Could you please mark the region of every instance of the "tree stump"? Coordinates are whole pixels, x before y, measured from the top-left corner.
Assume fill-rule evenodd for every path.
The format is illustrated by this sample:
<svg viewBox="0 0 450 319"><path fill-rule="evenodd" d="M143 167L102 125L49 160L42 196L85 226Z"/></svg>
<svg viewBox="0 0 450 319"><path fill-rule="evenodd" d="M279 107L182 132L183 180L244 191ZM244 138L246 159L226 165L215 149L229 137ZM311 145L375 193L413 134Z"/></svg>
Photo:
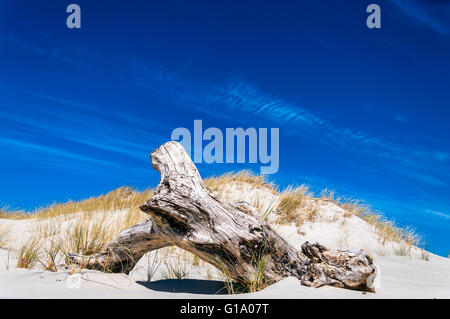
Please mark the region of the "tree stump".
<svg viewBox="0 0 450 319"><path fill-rule="evenodd" d="M153 197L140 206L141 210L151 216L149 220L126 230L101 253L90 257L71 255L73 261L84 264L87 268L106 269L116 272L128 272L146 252L168 246L175 245L190 252L224 272L235 281L245 286L257 280L267 286L289 276L297 277L303 285L314 287L326 285L358 290L375 292L372 283L376 273L372 258L363 251L341 251L329 250L319 244L304 243L299 250L289 244L279 235L261 218L257 216L256 211L250 204L243 202L232 204L223 202L216 198L206 186L193 162L180 144L172 141L162 145L151 154L152 165L162 175Z"/></svg>

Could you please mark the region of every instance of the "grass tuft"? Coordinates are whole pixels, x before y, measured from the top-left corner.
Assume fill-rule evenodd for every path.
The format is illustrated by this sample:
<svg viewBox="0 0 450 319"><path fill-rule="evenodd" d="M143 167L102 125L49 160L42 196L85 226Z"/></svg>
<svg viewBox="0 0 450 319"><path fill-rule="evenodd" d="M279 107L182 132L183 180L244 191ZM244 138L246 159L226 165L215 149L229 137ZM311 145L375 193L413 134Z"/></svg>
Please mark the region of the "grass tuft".
<svg viewBox="0 0 450 319"><path fill-rule="evenodd" d="M223 278L228 294L249 293L260 291L274 283L265 276L265 274L271 258L271 254L267 253L264 243L255 253L252 258L251 263L254 266L249 270L250 271L242 274L240 268L232 267L233 263L231 263L225 259L217 259L219 265L219 269L222 273ZM236 276L231 276L229 269L225 265L231 266L234 274L239 274Z"/></svg>
<svg viewBox="0 0 450 319"><path fill-rule="evenodd" d="M3 225L0 221L0 247L6 246L9 240L10 227L6 225Z"/></svg>
<svg viewBox="0 0 450 319"><path fill-rule="evenodd" d="M189 274L187 266L186 255L182 256L182 254L177 254L177 260L172 260L174 259L169 258L164 261L165 269L162 271L161 276L164 279L184 279L189 278Z"/></svg>
<svg viewBox="0 0 450 319"><path fill-rule="evenodd" d="M19 250L19 256L17 266L17 268L21 268L30 269L39 261L39 251L41 246L41 242L39 238L35 237L31 237Z"/></svg>
<svg viewBox="0 0 450 319"><path fill-rule="evenodd" d="M412 246L408 243L404 242L400 242L402 243L399 243L393 247L394 253L395 255L405 257L410 257L411 250Z"/></svg>
<svg viewBox="0 0 450 319"><path fill-rule="evenodd" d="M48 271L57 272L58 270L57 264L57 260L60 255L63 251L63 243L55 238L52 238L50 241L49 247L44 247L43 250L42 248L43 252L38 255L38 260L44 269L44 270Z"/></svg>
<svg viewBox="0 0 450 319"><path fill-rule="evenodd" d="M308 187L303 185L296 188L289 187L280 194L280 202L277 208L277 212L279 217L277 222L284 223L289 223L293 222L299 227L306 221L313 221L317 214L318 210L312 198L312 194L309 192Z"/></svg>
<svg viewBox="0 0 450 319"><path fill-rule="evenodd" d="M218 177L211 177L204 179L205 185L212 191L216 191L221 188L225 185L233 183L244 183L260 188L265 188L270 190L274 193L278 193L273 183L269 182L265 180L264 176L260 175L256 175L246 170L236 172L230 172L225 174Z"/></svg>
<svg viewBox="0 0 450 319"><path fill-rule="evenodd" d="M276 197L272 198L270 202L266 203L261 199L259 195L257 195L254 199L251 204L255 207L261 217L267 222L273 213L276 209L277 205L277 201Z"/></svg>

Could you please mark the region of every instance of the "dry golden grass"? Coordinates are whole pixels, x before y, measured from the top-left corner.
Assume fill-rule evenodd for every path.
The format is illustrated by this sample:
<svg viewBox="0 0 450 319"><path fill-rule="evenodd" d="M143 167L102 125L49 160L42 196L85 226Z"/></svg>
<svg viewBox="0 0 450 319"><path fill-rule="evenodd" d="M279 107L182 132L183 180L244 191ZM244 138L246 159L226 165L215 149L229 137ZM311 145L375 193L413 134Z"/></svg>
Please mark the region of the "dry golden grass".
<svg viewBox="0 0 450 319"><path fill-rule="evenodd" d="M395 225L393 221L388 220L384 217L377 216L380 217L371 225L374 225L380 238L383 243L390 241L396 242L398 243L405 242L410 245L418 245L422 242L420 236L416 233L414 229L408 226L402 228ZM368 220L364 217L363 215L363 219Z"/></svg>
<svg viewBox="0 0 450 319"><path fill-rule="evenodd" d="M63 243L60 239L52 238L47 246L39 250L38 257L38 262L40 263L44 270L55 272L59 271L58 270L58 259L63 252Z"/></svg>
<svg viewBox="0 0 450 319"><path fill-rule="evenodd" d="M0 208L0 219L33 219L31 218L46 219L81 212L86 213L103 211L104 212L120 210L127 210L132 211L132 215L141 213L139 206L150 198L153 194L152 190L149 189L139 192L130 187L124 186L105 194L78 201L70 201L63 203L55 203L45 207L37 209L35 212L28 214L22 211L12 211L7 209L6 207Z"/></svg>
<svg viewBox="0 0 450 319"><path fill-rule="evenodd" d="M102 211L113 211L125 209L130 210L139 211L140 213L139 206L150 198L153 194L151 190L146 190L142 192L138 192L130 187L121 187L106 194L79 201L69 201L65 203L57 204L53 204L48 207L42 208L37 211L35 216L39 218L47 218L81 212L88 213Z"/></svg>
<svg viewBox="0 0 450 319"><path fill-rule="evenodd" d="M41 242L40 238L34 236L28 240L19 250L18 260L17 264L17 268L22 268L31 269L38 262L39 258L39 253L41 246Z"/></svg>
<svg viewBox="0 0 450 319"><path fill-rule="evenodd" d="M44 219L40 216L41 229L40 233L42 238L53 236L65 225L63 234L59 234L60 241L59 245L61 253L66 254L68 252L86 255L93 255L103 250L107 244L117 237L120 232L146 219L147 215L143 213L138 209L138 205L144 202L139 199L143 194L126 193L129 195L124 198L122 203L115 201L115 205L110 205L108 202L100 201L102 209L115 209L113 210L93 210L94 206L91 202L88 207L92 207L92 211L84 212L75 215L71 209L65 216L60 213L65 210L58 207L58 216ZM121 194L121 192L112 192L112 194ZM145 201L150 197L146 194ZM47 256L51 256L47 251Z"/></svg>
<svg viewBox="0 0 450 319"><path fill-rule="evenodd" d="M345 210L344 217L349 217L353 215L357 216L361 215L371 209L359 200L348 198L342 196L338 196L333 190L323 189L320 194L319 200L323 202L331 202L339 206Z"/></svg>
<svg viewBox="0 0 450 319"><path fill-rule="evenodd" d="M225 286L228 294L251 293L262 290L275 283L275 282L264 277L272 255L267 253L263 244L260 249L252 258L251 264L255 266L244 274L239 266L232 266L233 277L228 269L225 265L230 265L234 264L224 259L217 258L217 259Z"/></svg>
<svg viewBox="0 0 450 319"><path fill-rule="evenodd" d="M399 245L393 247L394 253L395 255L405 257L410 257L412 247L411 244L405 242L401 242L397 244Z"/></svg>
<svg viewBox="0 0 450 319"><path fill-rule="evenodd" d="M6 225L3 225L0 221L0 247L2 247L6 245L8 243L9 239L10 227Z"/></svg>
<svg viewBox="0 0 450 319"><path fill-rule="evenodd" d="M280 200L279 204L277 208L278 220L281 223L289 223L293 222L299 227L306 221L313 221L316 215L317 215L318 209L313 199L313 197L306 186L302 184L302 186L295 188L289 187L280 194Z"/></svg>
<svg viewBox="0 0 450 319"><path fill-rule="evenodd" d="M243 170L243 171L227 173L218 177L211 177L204 179L204 183L210 190L215 191L221 188L225 185L228 185L232 183L245 183L257 187L262 188L266 188L270 190L274 193L278 193L273 183L266 181L262 175L254 175L249 171Z"/></svg>
<svg viewBox="0 0 450 319"><path fill-rule="evenodd" d="M84 214L70 223L66 239L65 248L67 251L84 255L92 255L101 251L110 240L113 239L110 229L112 225L106 217L106 214L99 214L95 215L92 213L84 213Z"/></svg>
<svg viewBox="0 0 450 319"><path fill-rule="evenodd" d="M0 207L0 219L8 219L17 220L27 218L27 215L22 211L13 211L11 210L6 206L2 207Z"/></svg>

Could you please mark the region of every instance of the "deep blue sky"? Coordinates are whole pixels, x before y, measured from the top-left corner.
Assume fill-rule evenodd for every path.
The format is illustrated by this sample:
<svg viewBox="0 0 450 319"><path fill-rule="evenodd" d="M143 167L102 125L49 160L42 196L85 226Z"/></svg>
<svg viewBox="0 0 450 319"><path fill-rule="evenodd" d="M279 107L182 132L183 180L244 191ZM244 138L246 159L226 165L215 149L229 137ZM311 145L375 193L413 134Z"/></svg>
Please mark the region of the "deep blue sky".
<svg viewBox="0 0 450 319"><path fill-rule="evenodd" d="M343 195L363 200L401 225L412 225L423 235L431 251L447 256L450 246L450 120L450 4L446 1L278 1L44 1L0 0L0 204L28 210L57 201L84 198L104 193L122 185L130 185L140 189L156 186L160 175L150 167L149 153L169 138L173 129L180 126L192 129L194 119L202 119L204 127L258 127L280 127L280 171L269 178L281 186L308 184L316 191L328 187ZM198 168L204 177L244 168L259 172L259 165L201 164ZM382 29L367 29L365 8L370 3L379 3L382 11ZM82 29L71 30L66 27L66 6L73 2L82 8Z"/></svg>

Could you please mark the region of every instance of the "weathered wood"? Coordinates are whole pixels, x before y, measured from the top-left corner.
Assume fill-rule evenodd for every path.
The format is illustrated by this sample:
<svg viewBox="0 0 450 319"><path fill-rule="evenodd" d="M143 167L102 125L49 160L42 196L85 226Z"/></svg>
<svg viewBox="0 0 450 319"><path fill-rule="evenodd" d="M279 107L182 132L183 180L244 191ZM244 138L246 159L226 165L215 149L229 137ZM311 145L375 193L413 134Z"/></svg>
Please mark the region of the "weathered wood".
<svg viewBox="0 0 450 319"><path fill-rule="evenodd" d="M127 273L133 269L135 265L145 253L172 245L163 240L156 233L154 229L152 220L149 219L145 221L129 228L121 232L115 240L107 245L103 251L93 256L84 256L72 253L67 254L72 263L73 262L80 265L85 268L94 269L112 272L122 272Z"/></svg>
<svg viewBox="0 0 450 319"><path fill-rule="evenodd" d="M151 154L152 165L161 175L161 179L153 197L141 206L141 210L151 216L150 220L127 230L101 254L92 257L87 266L91 268L106 268L115 271L128 271L145 252L171 245L175 245L190 252L223 271L236 281L245 285L257 278L268 285L288 276L296 277L306 286L319 287L325 285L368 291L374 291L371 285L376 269L371 258L361 250L356 252L328 250L319 244L303 243L301 251L289 244L273 230L271 226L256 214L256 210L248 203L242 202L233 204L225 203L216 198L204 184L197 169L181 145L175 142L167 142ZM76 255L73 259L78 263L86 259Z"/></svg>

